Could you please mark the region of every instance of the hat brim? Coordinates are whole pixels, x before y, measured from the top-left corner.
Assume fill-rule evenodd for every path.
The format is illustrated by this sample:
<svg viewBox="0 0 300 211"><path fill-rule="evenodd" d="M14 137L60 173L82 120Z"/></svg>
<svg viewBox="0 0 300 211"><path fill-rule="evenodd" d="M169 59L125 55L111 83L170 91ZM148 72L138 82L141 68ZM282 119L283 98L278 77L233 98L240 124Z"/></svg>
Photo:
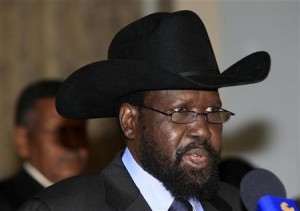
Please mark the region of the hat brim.
<svg viewBox="0 0 300 211"><path fill-rule="evenodd" d="M131 93L140 91L157 90L178 90L183 89L190 90L206 90L217 89L223 87L233 86L260 82L266 78L270 69L270 57L268 53L261 51L252 54L242 59L230 67L221 74L216 74L211 71L207 71L207 74L198 74L197 67L193 70L181 75L156 67L140 61L134 61L118 59L106 60L90 64L79 69L69 76L64 82L60 88L56 101L56 105L58 113L67 118L76 119L81 119L107 117L115 117L117 113L116 105L119 98Z"/></svg>

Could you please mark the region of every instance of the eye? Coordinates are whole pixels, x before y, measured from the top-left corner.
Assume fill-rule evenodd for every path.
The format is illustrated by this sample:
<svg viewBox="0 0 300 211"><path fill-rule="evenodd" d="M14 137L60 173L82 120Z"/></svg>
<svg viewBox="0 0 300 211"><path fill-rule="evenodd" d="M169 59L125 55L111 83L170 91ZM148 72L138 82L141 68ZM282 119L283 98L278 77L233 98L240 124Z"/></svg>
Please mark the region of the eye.
<svg viewBox="0 0 300 211"><path fill-rule="evenodd" d="M178 112L179 113L187 111L188 110L184 107L180 107L173 109L174 112Z"/></svg>
<svg viewBox="0 0 300 211"><path fill-rule="evenodd" d="M222 110L220 107L212 106L208 108L205 110L208 112L216 112Z"/></svg>

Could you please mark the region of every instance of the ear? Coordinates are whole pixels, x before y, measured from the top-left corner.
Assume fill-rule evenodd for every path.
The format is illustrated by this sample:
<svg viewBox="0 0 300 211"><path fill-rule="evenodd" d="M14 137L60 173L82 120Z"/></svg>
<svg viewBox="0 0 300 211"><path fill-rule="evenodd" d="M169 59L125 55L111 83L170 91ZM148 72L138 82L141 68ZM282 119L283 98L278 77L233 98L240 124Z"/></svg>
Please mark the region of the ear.
<svg viewBox="0 0 300 211"><path fill-rule="evenodd" d="M138 117L138 113L137 109L133 106L127 103L125 103L121 105L119 113L119 119L120 125L122 129L123 133L127 139L132 140L135 138L135 134L137 127Z"/></svg>
<svg viewBox="0 0 300 211"><path fill-rule="evenodd" d="M13 133L13 140L17 153L21 159L26 159L28 158L30 153L30 149L28 141L28 129L24 127L20 126L16 126Z"/></svg>

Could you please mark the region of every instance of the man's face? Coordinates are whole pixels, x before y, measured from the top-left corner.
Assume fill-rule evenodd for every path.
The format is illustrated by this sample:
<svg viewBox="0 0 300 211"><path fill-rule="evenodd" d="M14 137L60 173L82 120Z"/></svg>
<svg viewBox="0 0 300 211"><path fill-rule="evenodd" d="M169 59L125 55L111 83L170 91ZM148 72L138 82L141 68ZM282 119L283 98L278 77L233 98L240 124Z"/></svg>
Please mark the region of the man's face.
<svg viewBox="0 0 300 211"><path fill-rule="evenodd" d="M27 151L28 151L26 159L42 173L47 178L51 181L54 182L82 173L85 167L88 156L86 134L86 121L82 120L77 120L65 119L58 114L55 108L55 98L46 98L37 101L35 108L29 113L28 118L29 122L27 130L27 142L28 146Z"/></svg>
<svg viewBox="0 0 300 211"><path fill-rule="evenodd" d="M139 110L139 121L140 125L137 137L134 141L134 146L129 146L137 162L147 171L162 182L165 186L174 196L193 197L204 200L213 195L218 187L218 177L217 166L221 149L221 142L222 124L212 124L207 122L203 116L199 116L197 121L186 124L178 124L171 121L171 117L169 117L154 111L140 107ZM145 95L145 105L165 112L180 110L202 112L212 111L217 108L221 108L221 102L217 91L168 90L170 91L152 91Z"/></svg>

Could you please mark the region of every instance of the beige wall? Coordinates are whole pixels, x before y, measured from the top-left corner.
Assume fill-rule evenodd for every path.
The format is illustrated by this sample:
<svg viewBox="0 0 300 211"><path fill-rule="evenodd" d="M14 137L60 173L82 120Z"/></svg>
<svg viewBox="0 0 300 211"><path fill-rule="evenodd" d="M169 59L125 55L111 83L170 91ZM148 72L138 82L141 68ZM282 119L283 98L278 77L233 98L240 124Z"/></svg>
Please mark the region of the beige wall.
<svg viewBox="0 0 300 211"><path fill-rule="evenodd" d="M140 11L140 5L138 0L89 0L85 1L77 0L0 0L0 106L0 178L6 177L16 171L19 166L11 141L11 136L13 128L13 122L14 106L18 95L23 87L34 80L42 78L64 78L79 67L92 62L105 59L108 46L114 34L123 26L141 16ZM106 164L117 150L123 146L120 140L114 120L108 119L104 120L93 120L90 124L90 144L92 151L90 169L96 169Z"/></svg>

